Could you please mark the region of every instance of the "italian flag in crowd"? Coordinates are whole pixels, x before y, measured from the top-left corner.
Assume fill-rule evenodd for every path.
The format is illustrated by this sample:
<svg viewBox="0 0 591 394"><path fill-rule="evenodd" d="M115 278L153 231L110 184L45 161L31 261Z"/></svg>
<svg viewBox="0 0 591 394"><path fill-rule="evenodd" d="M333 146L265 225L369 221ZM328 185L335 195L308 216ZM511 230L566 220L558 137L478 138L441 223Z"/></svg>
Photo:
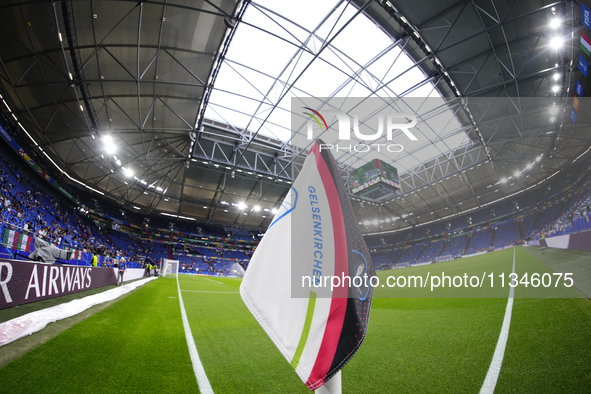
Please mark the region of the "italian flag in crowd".
<svg viewBox="0 0 591 394"><path fill-rule="evenodd" d="M16 232L15 230L11 230L5 229L2 242L5 247L13 249L20 249L18 250L29 252L31 248L33 241L33 237L20 233Z"/></svg>
<svg viewBox="0 0 591 394"><path fill-rule="evenodd" d="M581 48L583 51L587 56L591 56L591 40L585 33L581 32L581 37L580 44Z"/></svg>
<svg viewBox="0 0 591 394"><path fill-rule="evenodd" d="M82 250L78 250L70 248L71 255L71 259L74 260L78 260L82 259Z"/></svg>

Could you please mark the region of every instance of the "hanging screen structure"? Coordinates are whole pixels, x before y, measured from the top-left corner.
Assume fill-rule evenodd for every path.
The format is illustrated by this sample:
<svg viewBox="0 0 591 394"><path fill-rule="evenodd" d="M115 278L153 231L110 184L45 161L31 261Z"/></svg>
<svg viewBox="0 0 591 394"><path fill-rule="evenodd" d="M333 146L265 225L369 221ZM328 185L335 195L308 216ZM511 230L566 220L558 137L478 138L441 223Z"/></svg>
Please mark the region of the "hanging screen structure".
<svg viewBox="0 0 591 394"><path fill-rule="evenodd" d="M351 188L352 193L359 196L365 196L373 198L379 198L388 194L396 194L400 189L398 172L396 168L379 159L375 159L350 172Z"/></svg>

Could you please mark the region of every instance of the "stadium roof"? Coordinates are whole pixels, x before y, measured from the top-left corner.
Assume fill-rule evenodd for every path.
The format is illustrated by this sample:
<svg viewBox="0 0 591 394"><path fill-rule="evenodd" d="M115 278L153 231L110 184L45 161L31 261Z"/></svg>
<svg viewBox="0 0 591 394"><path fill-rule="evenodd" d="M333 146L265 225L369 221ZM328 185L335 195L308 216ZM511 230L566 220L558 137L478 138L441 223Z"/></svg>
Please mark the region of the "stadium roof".
<svg viewBox="0 0 591 394"><path fill-rule="evenodd" d="M535 185L571 165L591 144L588 108L582 105L575 123L569 116L576 79L587 85L576 65L579 53L580 9L573 3L532 0L414 1L308 1L293 3L280 2L174 1L56 1L4 2L1 6L0 77L2 96L38 150L48 157L73 185L90 188L125 205L141 207L145 211L188 217L212 223L265 227L300 169L307 148L291 131L291 100L295 97L379 97L390 106L407 97L430 97L442 103L435 118L432 107L414 110L419 121L416 128L423 142L394 157L379 156L400 169L401 195L380 200L354 198L354 208L366 232L397 230L478 208ZM341 153L338 158L344 174L375 156Z"/></svg>

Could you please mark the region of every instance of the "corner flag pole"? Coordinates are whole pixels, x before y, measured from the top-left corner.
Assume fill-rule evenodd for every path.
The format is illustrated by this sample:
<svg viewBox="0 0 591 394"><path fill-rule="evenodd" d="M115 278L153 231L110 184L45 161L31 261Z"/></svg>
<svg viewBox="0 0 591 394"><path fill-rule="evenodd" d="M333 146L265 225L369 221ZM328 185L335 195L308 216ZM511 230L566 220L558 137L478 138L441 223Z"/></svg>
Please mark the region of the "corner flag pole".
<svg viewBox="0 0 591 394"><path fill-rule="evenodd" d="M337 374L326 383L315 391L315 394L342 394L342 389L341 372L340 370Z"/></svg>
<svg viewBox="0 0 591 394"><path fill-rule="evenodd" d="M321 288L309 280L307 286L297 278L343 277L353 277L351 283L363 282L362 276L373 277L375 273L370 254L360 230L336 161L327 149L321 151L322 141L318 139L311 149L298 175L253 255L240 287L240 293L244 303L302 381L309 389L321 394L342 394L340 370L356 353L366 337L372 298L372 286L354 287L343 282L337 287Z"/></svg>

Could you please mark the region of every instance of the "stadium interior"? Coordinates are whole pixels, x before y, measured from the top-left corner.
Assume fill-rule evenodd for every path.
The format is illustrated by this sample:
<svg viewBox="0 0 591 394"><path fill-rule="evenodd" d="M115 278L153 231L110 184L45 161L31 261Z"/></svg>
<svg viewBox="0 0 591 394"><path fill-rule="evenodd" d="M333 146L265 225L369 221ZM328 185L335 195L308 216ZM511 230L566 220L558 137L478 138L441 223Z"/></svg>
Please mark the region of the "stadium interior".
<svg viewBox="0 0 591 394"><path fill-rule="evenodd" d="M591 58L581 36L590 33L577 1L518 0L396 0L304 1L300 2L207 0L100 1L96 0L10 1L0 3L0 116L1 260L31 261L37 237L68 253L54 263L61 267L112 267L123 256L129 269L161 268L162 260L179 260L178 273L221 280L220 285L244 276L253 255L300 172L314 142L305 135L311 122L303 112L304 98L313 98L319 112L336 108L335 100L354 98L361 100L378 99L386 109L406 110L418 121L412 131L417 138L399 152L332 150L360 230L377 271L398 270L493 254L509 248L552 248L567 235L571 244L558 248L576 250L588 264L591 260L591 107L587 104L591 83L585 64ZM355 194L351 173L377 159L397 169L397 187L381 194ZM484 375L456 391L450 381L432 387L396 382L407 392L456 392L480 388ZM589 356L571 383L560 382L549 391L561 392L560 386L584 393L590 387ZM218 392L238 392L239 382L222 386L224 372L213 372L212 387ZM291 392L290 383L279 380L275 391L254 385L242 392ZM496 388L503 393L521 387L517 376ZM0 376L9 375L13 359L0 359ZM591 305L584 305L582 327L589 328ZM360 119L364 129L376 133L372 118ZM336 134L320 134L325 143L338 145ZM59 384L54 392L75 390ZM338 127L327 115L328 129ZM192 386L179 385L178 390L195 390ZM385 134L374 142L389 143ZM0 325L14 315L1 316ZM5 279L0 262L0 283ZM174 386L153 386L163 391ZM367 143L356 135L355 143Z"/></svg>

